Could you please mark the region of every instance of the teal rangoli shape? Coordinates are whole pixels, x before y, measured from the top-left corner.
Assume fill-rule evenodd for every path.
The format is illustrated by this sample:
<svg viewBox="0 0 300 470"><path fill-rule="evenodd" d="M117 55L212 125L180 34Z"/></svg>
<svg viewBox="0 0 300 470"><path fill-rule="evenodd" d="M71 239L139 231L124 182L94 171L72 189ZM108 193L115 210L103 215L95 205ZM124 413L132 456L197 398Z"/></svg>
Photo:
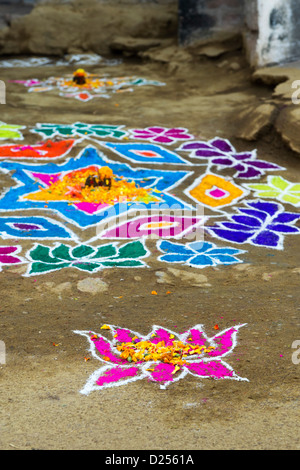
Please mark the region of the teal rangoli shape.
<svg viewBox="0 0 300 470"><path fill-rule="evenodd" d="M142 241L134 241L120 246L116 243L112 243L95 247L88 245L78 245L74 247L64 244L57 244L53 247L37 244L27 253L27 257L30 263L26 276L39 275L44 274L66 268L74 268L91 273L94 273L104 268L111 268L115 267L132 268L146 267L147 266L143 259L149 255L148 251Z"/></svg>

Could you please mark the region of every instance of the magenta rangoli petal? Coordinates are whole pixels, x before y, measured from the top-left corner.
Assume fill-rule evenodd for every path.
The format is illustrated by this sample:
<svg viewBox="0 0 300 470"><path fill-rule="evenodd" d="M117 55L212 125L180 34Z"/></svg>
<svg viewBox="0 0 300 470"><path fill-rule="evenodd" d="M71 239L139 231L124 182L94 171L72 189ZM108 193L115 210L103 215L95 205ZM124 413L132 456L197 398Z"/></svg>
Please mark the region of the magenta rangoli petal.
<svg viewBox="0 0 300 470"><path fill-rule="evenodd" d="M117 356L111 351L111 347L110 343L106 341L102 338L98 338L96 339L91 339L94 343L95 347L101 355L102 356L107 358L113 363L122 363L124 362L121 358Z"/></svg>
<svg viewBox="0 0 300 470"><path fill-rule="evenodd" d="M224 355L230 351L233 345L233 336L237 331L237 329L233 328L229 329L229 330L218 336L215 336L215 337L211 339L218 345L215 350L208 354L213 357L220 356Z"/></svg>
<svg viewBox="0 0 300 470"><path fill-rule="evenodd" d="M151 380L159 382L169 382L174 380L174 375L171 373L174 372L175 366L172 364L162 364L162 363L154 367L156 368L151 373Z"/></svg>
<svg viewBox="0 0 300 470"><path fill-rule="evenodd" d="M6 255L0 255L0 263L5 264L17 264L21 262L22 261L18 258L12 256Z"/></svg>
<svg viewBox="0 0 300 470"><path fill-rule="evenodd" d="M189 371L197 375L204 377L210 377L214 378L219 379L227 377L233 377L233 372L225 367L225 365L220 362L216 361L212 361L210 362L206 362L192 363L185 366Z"/></svg>
<svg viewBox="0 0 300 470"><path fill-rule="evenodd" d="M48 186L52 186L50 185L58 181L61 175L59 174L50 174L36 173L32 173L32 176L37 179L38 179Z"/></svg>
<svg viewBox="0 0 300 470"><path fill-rule="evenodd" d="M150 127L147 129L151 132L156 134L163 133L166 129L162 127Z"/></svg>
<svg viewBox="0 0 300 470"><path fill-rule="evenodd" d="M116 334L115 340L122 343L131 343L132 341L132 336L129 334L131 333L130 330L121 329L117 329Z"/></svg>
<svg viewBox="0 0 300 470"><path fill-rule="evenodd" d="M173 139L166 136L159 136L154 139L156 142L163 143L169 143L173 141Z"/></svg>
<svg viewBox="0 0 300 470"><path fill-rule="evenodd" d="M101 376L100 376L96 382L97 386L102 386L111 383L115 383L123 379L135 377L139 372L139 368L137 367L123 368L119 367L115 367L108 370Z"/></svg>
<svg viewBox="0 0 300 470"><path fill-rule="evenodd" d="M18 250L17 249L19 248L11 246L6 246L8 247L0 247L0 255L5 255L13 253Z"/></svg>
<svg viewBox="0 0 300 470"><path fill-rule="evenodd" d="M195 329L191 329L189 333L188 338L191 338L191 341L186 341L189 343L201 346L206 345L204 344L208 341L207 340L203 332L200 331Z"/></svg>
<svg viewBox="0 0 300 470"><path fill-rule="evenodd" d="M159 329L155 331L156 336L155 337L151 337L151 342L155 344L160 343L158 342L164 341L166 346L168 346L172 344L174 340L170 339L170 333L167 331L163 329Z"/></svg>

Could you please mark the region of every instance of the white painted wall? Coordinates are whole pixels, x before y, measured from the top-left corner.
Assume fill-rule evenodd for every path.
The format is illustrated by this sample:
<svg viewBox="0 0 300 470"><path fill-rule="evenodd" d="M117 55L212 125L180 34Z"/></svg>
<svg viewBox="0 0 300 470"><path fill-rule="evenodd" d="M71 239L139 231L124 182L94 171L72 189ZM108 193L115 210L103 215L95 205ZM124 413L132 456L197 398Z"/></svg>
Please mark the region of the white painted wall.
<svg viewBox="0 0 300 470"><path fill-rule="evenodd" d="M257 65L262 66L274 63L280 63L288 60L291 56L292 28L293 21L291 4L291 0L257 0L258 6L258 30L257 53ZM272 23L271 18L279 20ZM275 8L277 13L273 13Z"/></svg>

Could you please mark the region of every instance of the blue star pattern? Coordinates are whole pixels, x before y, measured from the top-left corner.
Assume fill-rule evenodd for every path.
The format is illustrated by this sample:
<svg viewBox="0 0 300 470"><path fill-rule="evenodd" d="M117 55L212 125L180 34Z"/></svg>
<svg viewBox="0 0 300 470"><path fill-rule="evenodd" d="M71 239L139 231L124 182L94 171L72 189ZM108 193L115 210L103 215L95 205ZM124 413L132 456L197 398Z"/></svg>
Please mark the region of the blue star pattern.
<svg viewBox="0 0 300 470"><path fill-rule="evenodd" d="M71 158L65 164L26 164L4 161L0 163L0 171L6 173L14 171L12 177L17 183L16 187L11 187L0 200L0 212L32 210L52 211L81 228L86 228L97 224L107 219L135 210L144 210L173 208L190 210L194 208L168 192L173 189L192 173L180 171L168 171L140 168L134 169L128 165L108 160L105 155L98 151L93 147L88 147L76 159ZM102 207L91 213L82 209L80 205L61 200L57 201L48 201L45 209L45 201L31 201L23 197L37 191L36 174L41 174L48 179L58 174L85 168L93 165L100 167L109 165L115 175L124 178L128 181L134 181L141 187L153 189L158 202L147 204L133 201L125 203L116 203L110 206Z"/></svg>
<svg viewBox="0 0 300 470"><path fill-rule="evenodd" d="M243 262L235 256L245 253L245 251L228 247L217 247L215 244L206 242L193 242L186 245L174 243L167 241L160 241L157 245L158 249L164 253L166 253L159 257L159 260L170 263L179 263L197 268L202 268L223 265L229 265Z"/></svg>

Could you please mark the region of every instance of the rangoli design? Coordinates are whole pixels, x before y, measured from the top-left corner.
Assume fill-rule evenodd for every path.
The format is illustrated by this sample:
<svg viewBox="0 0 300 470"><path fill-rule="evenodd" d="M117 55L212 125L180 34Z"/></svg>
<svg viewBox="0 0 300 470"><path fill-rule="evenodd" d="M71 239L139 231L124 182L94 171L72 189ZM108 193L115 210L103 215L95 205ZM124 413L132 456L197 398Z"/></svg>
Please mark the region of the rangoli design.
<svg viewBox="0 0 300 470"><path fill-rule="evenodd" d="M191 210L193 208L168 192L183 181L191 173L177 171L149 170L142 168L133 169L128 165L110 161L94 148L86 148L77 158L71 159L61 165L51 163L38 165L4 161L0 163L0 170L6 173L14 171L12 178L18 182L17 186L10 188L0 200L0 212L5 212L11 210L50 210L56 212L69 221L82 228L92 226L99 223L105 219L118 216L123 213L143 209L152 210L154 205L156 209L175 206L179 208ZM100 172L108 172L107 181L111 180L111 185L96 187L93 183L93 178L101 177Z"/></svg>
<svg viewBox="0 0 300 470"><path fill-rule="evenodd" d="M138 268L147 266L143 259L149 255L144 243L140 241L133 241L119 247L116 243L95 247L88 245L79 245L73 247L63 244L57 244L52 248L44 245L36 244L30 252L28 252L27 257L31 262L26 275L29 276L43 274L59 270L65 268L74 268L92 273L96 272L102 269L115 267L122 268Z"/></svg>
<svg viewBox="0 0 300 470"><path fill-rule="evenodd" d="M180 141L190 140L194 138L188 131L186 128L177 128L155 127L150 127L143 129L136 129L130 130L131 136L134 139L145 140L149 141L153 143L170 145Z"/></svg>
<svg viewBox="0 0 300 470"><path fill-rule="evenodd" d="M212 210L219 210L236 203L248 194L246 190L239 186L234 182L217 175L210 173L200 176L190 187L185 190L185 194L192 198L195 202L204 206Z"/></svg>
<svg viewBox="0 0 300 470"><path fill-rule="evenodd" d="M296 207L300 207L300 183L292 183L280 176L271 176L269 175L267 179L267 183L260 183L250 184L244 185L247 189L255 191L255 196L262 198L270 198L275 199L283 203L287 203L295 206Z"/></svg>
<svg viewBox="0 0 300 470"><path fill-rule="evenodd" d="M17 255L21 252L21 247L19 246L0 246L0 271L1 273L3 267L7 267L12 265L21 264L25 261Z"/></svg>
<svg viewBox="0 0 300 470"><path fill-rule="evenodd" d="M197 230L203 233L204 229L205 217L188 217L182 216L156 215L148 215L150 216L138 217L111 227L100 234L95 238L112 239L124 239L147 238L183 238L188 234Z"/></svg>
<svg viewBox="0 0 300 470"><path fill-rule="evenodd" d="M31 130L34 133L40 134L43 138L49 138L60 137L64 138L68 137L93 138L101 138L112 137L116 139L121 139L127 136L129 134L123 130L124 126L112 125L103 125L89 124L80 122L76 122L76 123L68 125L61 124L41 123L37 123L35 127Z"/></svg>
<svg viewBox="0 0 300 470"><path fill-rule="evenodd" d="M66 156L70 152L74 145L76 141L74 139L65 140L56 142L49 140L40 144L34 145L4 145L0 146L0 159L11 159L9 158L18 159L55 159L60 158Z"/></svg>
<svg viewBox="0 0 300 470"><path fill-rule="evenodd" d="M261 177L268 170L281 170L285 169L273 163L272 163L256 159L257 152L255 151L238 153L231 143L227 139L222 139L217 137L208 142L199 141L190 143L183 144L178 150L187 151L190 157L209 161L209 166L216 165L218 169L222 169L231 168L237 171L234 176L235 178L254 179Z"/></svg>
<svg viewBox="0 0 300 470"><path fill-rule="evenodd" d="M65 77L51 77L45 80L41 81L37 79L33 79L25 81L15 80L11 82L23 84L27 88L30 93L40 93L54 90L58 90L60 96L68 98L74 98L80 101L85 102L89 101L95 98L110 98L112 94L133 91L134 87L147 86L164 86L165 83L133 76L127 77L112 77L100 76L86 72L82 69L78 69L73 75L69 75Z"/></svg>
<svg viewBox="0 0 300 470"><path fill-rule="evenodd" d="M106 267L145 267L144 257L148 256L146 241L152 238L161 239L156 245L161 254L157 259L162 262L176 263L195 268L202 268L241 263L242 250L203 241L205 230L211 235L223 241L235 244L251 244L255 246L283 250L285 236L300 233L296 223L300 218L300 214L286 211L281 202L300 208L300 184L288 181L281 176L267 175L266 182L249 182L271 171L285 170L278 165L258 159L256 151L238 152L228 140L217 137L207 142L197 140L185 127L152 126L127 130L124 125L95 124L78 121L72 124L38 123L29 130L43 140L29 145L7 142L0 145L0 171L11 176L15 183L3 192L0 199L0 234L2 239L31 240L39 241L27 253L28 270L26 275L41 274L68 267L94 272ZM104 90L123 91L128 88L127 77L99 85L99 79L80 69L69 79L55 79L62 93L85 93L101 95ZM194 171L155 169L156 165L194 167L182 154L197 161L196 165L206 167L188 188L182 189L183 199L173 191L188 178L194 175ZM22 131L27 126L11 125L0 122L0 140L24 140ZM54 87L53 83L31 79L21 82L32 91L40 91ZM76 145L87 141L91 143L75 157L69 158L60 164L52 160L66 158ZM211 171L213 166L218 170L235 169L234 177L225 177ZM130 76L130 85L160 84ZM98 232L94 237L84 241L85 230L96 225ZM193 215L198 206L216 213L209 216ZM47 240L62 240L53 247L41 244ZM189 236L200 232L202 236L192 243ZM100 240L116 240L108 245L98 246ZM237 184L235 178L247 179L247 184ZM76 243L75 248L61 243L67 240ZM59 216L63 221L48 218L48 214ZM118 246L118 239L131 242L122 246ZM252 191L258 199L246 200ZM115 160L117 156L130 162L124 163ZM6 256L19 253L20 246ZM186 238L185 244L171 242ZM181 146L174 151L171 147L179 142ZM266 198L280 201L267 203ZM232 206L236 210L233 214L228 211ZM78 232L69 229L72 224ZM174 215L179 208L181 215ZM20 215L10 215L21 211Z"/></svg>
<svg viewBox="0 0 300 470"><path fill-rule="evenodd" d="M204 242L194 242L186 244L186 245L174 243L167 241L158 241L157 248L164 253L158 260L170 263L178 263L197 268L203 268L213 266L226 265L230 265L243 262L235 256L237 256L246 252L229 247L219 247L212 243Z"/></svg>
<svg viewBox="0 0 300 470"><path fill-rule="evenodd" d="M0 121L0 140L6 140L10 139L13 140L23 140L23 136L21 132L21 130L25 129L26 126L15 125L7 124L3 122Z"/></svg>
<svg viewBox="0 0 300 470"><path fill-rule="evenodd" d="M18 238L25 239L67 239L76 240L76 236L73 232L66 228L61 223L45 217L37 217L0 217L0 232L1 238L6 239Z"/></svg>
<svg viewBox="0 0 300 470"><path fill-rule="evenodd" d="M224 330L209 339L205 333L203 325L198 325L183 333L178 334L168 329L153 325L152 331L146 336L130 330L111 325L105 325L101 328L109 330L110 339L101 334L90 331L74 331L74 333L86 337L89 344L89 352L94 358L102 363L101 368L95 371L89 378L81 393L87 395L93 391L123 385L143 379L160 384L161 390L184 378L189 374L200 379L209 378L217 380L224 379L229 379L241 381L248 381L248 379L238 376L231 366L224 361L224 357L232 353L237 343L236 337L239 329L246 324L241 324Z"/></svg>
<svg viewBox="0 0 300 470"><path fill-rule="evenodd" d="M79 64L82 65L96 65L101 64L101 66L113 66L122 63L122 59L106 59L99 55L94 53L92 54L83 53L81 54L68 54L61 58L57 60L52 57L34 57L30 56L23 59L8 59L0 61L0 68L29 67L61 66L67 66Z"/></svg>
<svg viewBox="0 0 300 470"><path fill-rule="evenodd" d="M300 213L285 212L284 207L280 204L256 200L258 201L245 202L246 208L238 208L238 215L232 215L229 222L225 221L220 223L219 222L214 226L207 226L206 229L212 234L223 240L239 244L248 243L257 246L261 246L281 250L283 249L284 237L290 234L300 234L300 229L293 225L300 219Z"/></svg>
<svg viewBox="0 0 300 470"><path fill-rule="evenodd" d="M106 142L101 145L111 150L122 157L135 163L160 164L187 164L192 165L185 160L175 153L164 148L159 145L150 144L146 143L114 143Z"/></svg>

